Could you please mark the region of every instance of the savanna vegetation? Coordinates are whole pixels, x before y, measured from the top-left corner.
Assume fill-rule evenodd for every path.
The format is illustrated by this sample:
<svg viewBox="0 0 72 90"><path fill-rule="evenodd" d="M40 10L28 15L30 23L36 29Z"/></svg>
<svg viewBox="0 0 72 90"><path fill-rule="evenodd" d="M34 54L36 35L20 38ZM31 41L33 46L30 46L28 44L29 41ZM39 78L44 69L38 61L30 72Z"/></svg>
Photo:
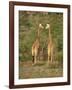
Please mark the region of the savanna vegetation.
<svg viewBox="0 0 72 90"><path fill-rule="evenodd" d="M63 15L62 13L46 12L39 12L23 11L19 11L19 77L20 79L27 78L31 78L48 77L59 77L63 75ZM37 64L32 66L32 60L31 49L32 45L35 40L37 36L37 33L38 27L40 23L45 27L46 24L49 23L51 27L51 32L52 36L55 46L55 53L54 57L55 57L53 61L54 61L53 63L49 63L48 65L47 60L47 48L48 34L48 30L45 29L40 32L40 46L44 49L44 53L40 55L40 59L41 60L37 61Z"/></svg>

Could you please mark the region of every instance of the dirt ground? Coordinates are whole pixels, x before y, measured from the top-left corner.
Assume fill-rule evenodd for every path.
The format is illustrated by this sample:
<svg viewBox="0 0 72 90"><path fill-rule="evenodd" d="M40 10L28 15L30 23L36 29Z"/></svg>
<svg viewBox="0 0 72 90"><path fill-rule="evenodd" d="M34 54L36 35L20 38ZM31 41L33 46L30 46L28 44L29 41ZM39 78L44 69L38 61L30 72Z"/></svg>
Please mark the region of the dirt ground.
<svg viewBox="0 0 72 90"><path fill-rule="evenodd" d="M20 60L19 67L19 79L23 79L32 78L42 78L55 77L62 77L63 75L63 69L62 65L57 62L49 63L48 63L44 61L40 61L38 62L34 65L33 66L31 61L27 61L21 62Z"/></svg>

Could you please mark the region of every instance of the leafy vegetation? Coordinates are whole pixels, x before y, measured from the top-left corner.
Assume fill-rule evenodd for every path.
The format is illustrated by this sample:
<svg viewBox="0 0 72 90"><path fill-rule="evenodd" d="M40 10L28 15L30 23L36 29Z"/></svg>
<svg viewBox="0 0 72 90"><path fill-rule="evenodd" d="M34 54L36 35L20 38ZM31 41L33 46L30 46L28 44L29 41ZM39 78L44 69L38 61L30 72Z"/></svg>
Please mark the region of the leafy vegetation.
<svg viewBox="0 0 72 90"><path fill-rule="evenodd" d="M54 68L55 70L53 71L54 72L54 76L57 76L57 74L55 74L55 71L57 70L57 71L59 71L59 69L60 69L60 72L59 73L57 72L58 73L58 76L62 76L62 64L63 64L63 13L55 13L55 12L34 12L34 11L33 12L32 11L19 11L19 60L20 60L20 63L22 62L23 63L24 62L24 63L29 61L29 62L32 62L31 47L32 47L32 45L35 40L37 36L37 30L38 30L38 27L40 23L45 27L48 22L51 25L51 34L52 34L53 41L55 46L55 55L54 54L55 58L54 58L54 61L58 62L59 64L57 64L58 65L56 69ZM45 29L40 32L40 45L42 48L44 48L44 52L43 55L39 57L42 57L43 56L44 62L46 62L47 61L47 41L48 41L48 30L47 30L44 28ZM25 68L25 67L22 67L21 64L20 64L20 78L25 78L25 77L21 77L21 75L23 75L22 73L24 72L22 71L23 70L23 68ZM53 70L53 67L51 67L51 66L53 66L52 64L50 67L47 66L48 67L47 69L48 72L50 71L51 72L51 68L52 68L52 70ZM50 73L50 76L53 76L53 75L51 75L51 74L53 74L53 73ZM42 76L43 77L43 76L46 76L47 77L46 74L45 74ZM31 68L34 69L33 65ZM36 75L38 77L40 74ZM54 67L55 67L56 64L54 64ZM41 75L42 75L43 72L41 72ZM44 64L44 68L46 68ZM31 73L31 74L35 74L35 73ZM28 72L26 73L26 76ZM31 76L31 77L34 77L34 76ZM35 66L37 68L37 66ZM58 68L61 67L61 68ZM41 67L42 68L42 66ZM60 66L58 67L58 66ZM27 67L26 68L27 69ZM39 73L39 71L38 72ZM38 65L38 64L37 64ZM40 64L39 64L40 65ZM29 67L29 66L28 66ZM50 69L50 70L49 70ZM48 70L49 70L49 71ZM31 71L32 72L32 71ZM24 73L25 74L25 73ZM25 75L24 75L25 76ZM40 76L41 77L41 76ZM27 78L28 78L28 77Z"/></svg>
<svg viewBox="0 0 72 90"><path fill-rule="evenodd" d="M51 31L52 37L54 41L57 53L57 59L59 59L61 58L62 60L63 44L63 14L61 13L56 13L52 12L54 13L48 12L34 12L24 11L20 11L19 14L19 54L20 52L19 57L21 61L29 60L32 60L31 53L31 49L32 45L35 40L37 35L37 31L39 24L39 23L43 24L44 27L47 23L50 23L51 27ZM46 50L47 46L48 34L48 30L45 30L45 29L41 32L40 33L40 41L41 47L45 48ZM58 57L59 55L59 58Z"/></svg>

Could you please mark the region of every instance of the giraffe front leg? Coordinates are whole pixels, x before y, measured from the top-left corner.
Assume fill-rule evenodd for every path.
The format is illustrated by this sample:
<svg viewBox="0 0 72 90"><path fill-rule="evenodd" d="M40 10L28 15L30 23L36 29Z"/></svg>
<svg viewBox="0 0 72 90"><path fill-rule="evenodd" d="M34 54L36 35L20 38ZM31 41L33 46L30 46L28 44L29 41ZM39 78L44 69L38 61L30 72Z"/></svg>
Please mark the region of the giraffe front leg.
<svg viewBox="0 0 72 90"><path fill-rule="evenodd" d="M51 64L52 62L52 55L51 57Z"/></svg>
<svg viewBox="0 0 72 90"><path fill-rule="evenodd" d="M34 56L32 56L32 62L34 65Z"/></svg>
<svg viewBox="0 0 72 90"><path fill-rule="evenodd" d="M32 47L32 65L34 65L34 61L35 57L34 53L34 49Z"/></svg>
<svg viewBox="0 0 72 90"><path fill-rule="evenodd" d="M36 65L38 53L38 49L36 47L35 52L35 60L34 62Z"/></svg>
<svg viewBox="0 0 72 90"><path fill-rule="evenodd" d="M47 55L48 59L47 61L49 62L49 55L48 56Z"/></svg>
<svg viewBox="0 0 72 90"><path fill-rule="evenodd" d="M40 60L40 51L38 49L38 53L37 57L38 63Z"/></svg>
<svg viewBox="0 0 72 90"><path fill-rule="evenodd" d="M51 54L51 64L53 61L53 51Z"/></svg>
<svg viewBox="0 0 72 90"><path fill-rule="evenodd" d="M36 64L36 60L37 56L35 54L34 63L35 64Z"/></svg>
<svg viewBox="0 0 72 90"><path fill-rule="evenodd" d="M48 50L48 63L50 63L51 55L51 53L49 49Z"/></svg>

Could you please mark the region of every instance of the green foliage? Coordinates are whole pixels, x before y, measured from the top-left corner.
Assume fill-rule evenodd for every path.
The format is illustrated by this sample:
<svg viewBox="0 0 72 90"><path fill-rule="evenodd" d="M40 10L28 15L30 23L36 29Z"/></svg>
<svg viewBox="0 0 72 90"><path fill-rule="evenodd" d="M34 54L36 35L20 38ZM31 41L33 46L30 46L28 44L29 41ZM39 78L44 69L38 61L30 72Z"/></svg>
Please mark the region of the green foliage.
<svg viewBox="0 0 72 90"><path fill-rule="evenodd" d="M56 57L58 60L62 60L63 58L63 15L62 13L46 12L37 12L23 11L19 11L19 60L23 61L28 60L32 60L31 52L31 48L33 43L35 40L37 36L37 32L39 24L39 23L43 24L44 27L45 27L47 23L50 23L51 27L51 31L53 39L54 40L57 51ZM47 30L44 28L45 29L41 31L40 34L40 41L41 45L43 48L47 48L48 34L48 30Z"/></svg>

